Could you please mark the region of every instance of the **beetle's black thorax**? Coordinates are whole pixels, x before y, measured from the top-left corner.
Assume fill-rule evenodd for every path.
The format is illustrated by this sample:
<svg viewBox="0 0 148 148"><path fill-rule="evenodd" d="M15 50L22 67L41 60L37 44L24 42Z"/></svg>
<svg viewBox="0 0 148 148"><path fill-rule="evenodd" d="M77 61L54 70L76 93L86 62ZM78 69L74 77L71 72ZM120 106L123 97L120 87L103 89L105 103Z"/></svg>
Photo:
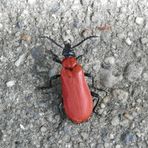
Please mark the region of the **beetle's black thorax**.
<svg viewBox="0 0 148 148"><path fill-rule="evenodd" d="M65 46L63 50L62 55L65 57L75 57L75 53L74 52L71 48L71 44L70 43L66 43L68 44L65 44Z"/></svg>

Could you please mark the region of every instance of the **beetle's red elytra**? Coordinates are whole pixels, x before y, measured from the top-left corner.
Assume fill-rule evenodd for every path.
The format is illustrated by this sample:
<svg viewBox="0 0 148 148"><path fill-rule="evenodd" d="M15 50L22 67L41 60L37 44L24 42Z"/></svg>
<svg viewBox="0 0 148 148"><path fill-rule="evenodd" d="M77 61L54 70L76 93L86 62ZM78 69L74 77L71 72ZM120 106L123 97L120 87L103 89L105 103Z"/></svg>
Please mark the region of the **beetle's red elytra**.
<svg viewBox="0 0 148 148"><path fill-rule="evenodd" d="M62 88L63 103L65 112L68 118L72 120L72 121L76 123L80 123L86 121L91 116L93 109L93 102L91 94L88 86L86 82L82 68L77 62L75 57L67 57L69 58L65 58L62 62L61 78Z"/></svg>

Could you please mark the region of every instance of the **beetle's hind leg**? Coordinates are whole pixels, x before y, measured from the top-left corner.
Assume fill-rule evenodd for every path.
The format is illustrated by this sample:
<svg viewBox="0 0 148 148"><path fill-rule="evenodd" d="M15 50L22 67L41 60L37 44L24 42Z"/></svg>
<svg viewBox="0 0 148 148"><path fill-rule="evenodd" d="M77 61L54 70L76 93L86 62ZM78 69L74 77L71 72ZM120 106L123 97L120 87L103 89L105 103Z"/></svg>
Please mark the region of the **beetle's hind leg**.
<svg viewBox="0 0 148 148"><path fill-rule="evenodd" d="M108 92L101 89L96 89L96 90L105 92L106 93L102 96L104 97L100 97L103 95L100 96L98 93L91 91L91 94L94 98L98 98L97 99L93 99L94 105L93 112L97 114L99 113L96 112L96 108L100 102L102 102L103 99L107 96L108 96Z"/></svg>
<svg viewBox="0 0 148 148"><path fill-rule="evenodd" d="M96 98L97 98L97 101L95 104L93 108L93 112L96 113L96 111L95 110L100 100L100 98L99 94L95 93L96 92L91 91L91 95ZM96 99L93 99L93 103L94 102Z"/></svg>
<svg viewBox="0 0 148 148"><path fill-rule="evenodd" d="M46 53L50 54L52 56L52 60L56 62L57 63L62 64L62 62L59 57L59 56L55 54L52 50L47 50Z"/></svg>
<svg viewBox="0 0 148 148"><path fill-rule="evenodd" d="M59 105L59 110L62 120L64 120L66 116L65 115L64 110L63 103L62 101Z"/></svg>
<svg viewBox="0 0 148 148"><path fill-rule="evenodd" d="M84 73L85 76L92 79L92 85L90 86L94 87L94 77L89 73Z"/></svg>
<svg viewBox="0 0 148 148"><path fill-rule="evenodd" d="M58 110L59 108L59 112L61 119L60 117L60 121L56 129L56 130L60 130L58 129L62 127L61 126L66 118L66 116L64 110L63 103L63 99L62 97L60 104L59 102Z"/></svg>

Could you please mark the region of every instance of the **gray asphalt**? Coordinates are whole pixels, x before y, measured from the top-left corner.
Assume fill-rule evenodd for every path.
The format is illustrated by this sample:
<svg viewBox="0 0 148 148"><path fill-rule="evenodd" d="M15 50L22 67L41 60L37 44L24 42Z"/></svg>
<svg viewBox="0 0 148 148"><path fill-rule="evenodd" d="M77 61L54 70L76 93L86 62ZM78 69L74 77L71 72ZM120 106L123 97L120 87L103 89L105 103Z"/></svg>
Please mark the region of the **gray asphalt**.
<svg viewBox="0 0 148 148"><path fill-rule="evenodd" d="M74 0L49 0L10 0L0 0L0 148L96 148L148 148L148 51L148 4L147 0L127 0L123 1L119 0ZM100 94L100 101L96 108L97 114L93 114L87 122L80 124L75 124L69 120L61 110L60 106L61 100L61 87L59 79L54 81L52 89L38 90L37 87L48 85L50 77L60 73L61 65L53 62L52 57L49 53L50 49L62 59L62 50L46 39L39 38L40 35L49 35L63 46L63 41L70 41L74 45L86 37L93 35L99 36L98 38L89 40L75 49L76 55L85 54L78 62L82 65L85 72L91 73L95 79L95 87L105 89L108 93L106 97L102 91L94 90ZM87 78L89 84L92 82Z"/></svg>

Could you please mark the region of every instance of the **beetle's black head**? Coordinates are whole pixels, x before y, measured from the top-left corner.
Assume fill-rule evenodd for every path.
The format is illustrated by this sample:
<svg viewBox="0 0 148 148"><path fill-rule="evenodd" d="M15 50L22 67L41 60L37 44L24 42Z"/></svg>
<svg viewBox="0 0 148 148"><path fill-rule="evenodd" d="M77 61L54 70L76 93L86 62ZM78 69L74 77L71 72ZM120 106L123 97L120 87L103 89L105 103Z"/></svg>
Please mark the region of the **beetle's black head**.
<svg viewBox="0 0 148 148"><path fill-rule="evenodd" d="M75 57L75 53L71 48L71 44L69 43L65 43L65 46L63 50L62 55L65 57Z"/></svg>

